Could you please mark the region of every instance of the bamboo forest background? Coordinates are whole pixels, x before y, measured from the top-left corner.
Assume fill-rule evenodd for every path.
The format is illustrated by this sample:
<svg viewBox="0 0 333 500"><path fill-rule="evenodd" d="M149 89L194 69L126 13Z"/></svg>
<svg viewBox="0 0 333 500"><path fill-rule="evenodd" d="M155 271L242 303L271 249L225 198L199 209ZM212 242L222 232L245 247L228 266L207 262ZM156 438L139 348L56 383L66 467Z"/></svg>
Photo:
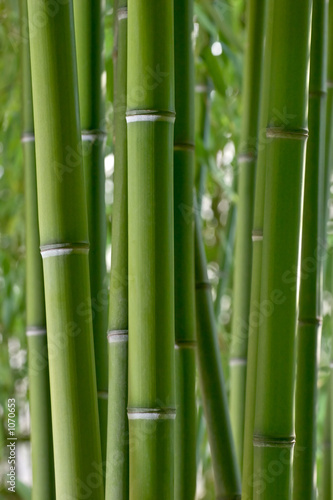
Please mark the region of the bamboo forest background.
<svg viewBox="0 0 333 500"><path fill-rule="evenodd" d="M195 179L200 191L202 230L208 265L208 277L211 283L215 309L219 343L227 390L230 384L229 365L231 342L232 315L234 303L233 287L234 246L238 200L237 191L238 174L237 155L241 148L242 90L246 25L246 2L242 0L199 0L195 2L193 40L195 56L196 163L201 166L200 176ZM9 498L30 499L31 467L29 443L29 392L25 327L25 225L23 155L20 143L22 121L20 66L21 48L19 0L0 0L0 241L0 443L0 472L2 478L7 466L6 435L7 397L16 397L18 413L18 479L16 495L9 494ZM106 96L105 127L107 134L105 153L105 191L107 234L107 258L108 284L111 263L113 191L113 83L113 4L107 0L105 8L105 92ZM331 338L331 316L333 305L329 275L324 284L323 311L324 321L318 382L319 390L317 430L318 434L317 471L319 490L321 485L327 388L330 370ZM197 499L214 499L214 486L212 465L200 394L197 390L198 417L197 422ZM0 498L7 498L6 486L3 482L0 486ZM184 206L184 217L192 217L191 213Z"/></svg>

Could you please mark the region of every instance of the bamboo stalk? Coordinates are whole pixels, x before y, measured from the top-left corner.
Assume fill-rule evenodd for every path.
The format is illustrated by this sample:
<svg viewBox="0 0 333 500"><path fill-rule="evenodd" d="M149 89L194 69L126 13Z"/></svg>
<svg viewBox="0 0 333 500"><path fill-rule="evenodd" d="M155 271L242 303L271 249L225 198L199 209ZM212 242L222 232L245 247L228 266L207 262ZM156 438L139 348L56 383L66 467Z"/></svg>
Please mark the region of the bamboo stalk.
<svg viewBox="0 0 333 500"><path fill-rule="evenodd" d="M72 2L58 2L51 16L47 0L28 0L29 24L35 26L34 34L30 34L32 81L36 146L38 203L41 251L43 259L50 376L56 486L57 498L76 499L86 495L97 500L103 498L103 477L101 463L95 368L94 361L91 312L86 316L82 314L82 308L87 304L90 309L90 291L88 249L88 227L82 162L75 50L73 7Z"/></svg>
<svg viewBox="0 0 333 500"><path fill-rule="evenodd" d="M307 114L311 5L310 1L299 0L291 4L286 0L270 0L271 7L269 11L267 37L271 39L269 55L274 62L265 74L264 89L269 88L267 107L266 136L268 142L265 150L259 151L259 162L261 154L265 156L266 169L265 204L264 212L260 306L261 319L259 329L256 404L254 436L254 477L260 477L263 471L275 470L271 463L278 464L279 472L272 481L263 481L255 488L254 499L291 499L292 460L295 438L293 412L294 408L295 345L297 307L297 287L290 277L293 268L297 269L299 258L299 248L305 150L307 135Z"/></svg>
<svg viewBox="0 0 333 500"><path fill-rule="evenodd" d="M21 44L22 70L22 145L24 158L25 180L26 249L26 319L28 354L29 394L31 425L31 446L33 479L32 500L44 499L49 500L55 499L54 467L52 433L49 375L47 348L45 305L42 261L39 250L38 214L37 201L36 167L33 116L29 39ZM22 0L20 4L22 27L26 24L28 14L26 0Z"/></svg>
<svg viewBox="0 0 333 500"><path fill-rule="evenodd" d="M173 0L128 0L128 59L127 112L128 160L129 308L129 399L128 403L130 454L130 500L149 500L155 498L170 500L174 499L174 429L175 407L174 370L174 287L173 184L174 78Z"/></svg>
<svg viewBox="0 0 333 500"><path fill-rule="evenodd" d="M259 129L259 116L261 89L264 39L264 27L266 2L262 0L253 0L248 3L247 22L247 36L243 91L243 113L241 137L238 160L238 197L234 273L234 298L232 328L232 338L230 358L230 413L238 461L241 469L243 464L243 450L245 415L245 399L248 333L248 322L250 310L251 280L252 250L252 235L254 208L254 196L257 153L257 144Z"/></svg>
<svg viewBox="0 0 333 500"><path fill-rule="evenodd" d="M105 280L106 274L105 248L106 244L105 191L104 157L103 146L105 136L103 118L102 59L103 37L103 12L102 1L84 0L73 0L74 11L79 93L79 101L83 148L83 161L88 211L88 223L90 247L89 254L91 295L96 373L101 441L102 457L104 462L106 453L107 411L107 384L108 378L106 341L108 293Z"/></svg>
<svg viewBox="0 0 333 500"><path fill-rule="evenodd" d="M208 435L212 458L215 486L215 492L216 498L235 499L241 499L240 477L233 440L223 373L220 355L210 285L208 280L206 258L202 238L198 214L195 215L195 261L196 295L197 337L197 348L199 375L204 410L207 423Z"/></svg>
<svg viewBox="0 0 333 500"><path fill-rule="evenodd" d="M297 339L296 415L295 425L296 435L294 466L293 500L313 500L317 497L316 472L316 438L317 386L322 318L322 262L320 258L320 247L323 231L323 185L325 165L326 72L327 25L328 3L324 0L314 0L313 4L309 102L309 131L310 135L307 147L304 194L301 262L300 297Z"/></svg>
<svg viewBox="0 0 333 500"><path fill-rule="evenodd" d="M196 487L196 408L195 385L195 318L194 275L194 237L192 220L184 216L184 208L193 212L194 160L194 60L192 48L193 14L193 0L174 0L175 63L175 97L176 117L174 137L174 236L175 280L175 342L176 394L177 414L175 424L175 500L194 500Z"/></svg>
<svg viewBox="0 0 333 500"><path fill-rule="evenodd" d="M332 489L331 478L331 406L330 381L328 384L328 395L326 405L326 414L324 430L323 443L323 460L322 479L322 483L321 500L331 500L331 493Z"/></svg>
<svg viewBox="0 0 333 500"><path fill-rule="evenodd" d="M115 158L114 181L114 194L112 228L112 250L110 296L108 333L109 345L109 396L108 429L107 466L106 499L124 500L129 498L129 457L128 434L127 402L128 396L128 244L127 221L127 145L126 110L127 52L127 0L119 0L115 6L116 25L115 30L116 34L114 52L117 56L114 91L114 136Z"/></svg>

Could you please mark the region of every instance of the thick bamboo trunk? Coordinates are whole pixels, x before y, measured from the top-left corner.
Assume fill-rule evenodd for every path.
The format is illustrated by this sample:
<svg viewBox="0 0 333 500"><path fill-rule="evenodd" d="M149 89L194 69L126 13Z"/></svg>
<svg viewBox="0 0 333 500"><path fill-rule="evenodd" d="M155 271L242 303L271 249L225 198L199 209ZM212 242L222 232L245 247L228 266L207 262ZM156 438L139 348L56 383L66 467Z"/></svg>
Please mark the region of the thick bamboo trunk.
<svg viewBox="0 0 333 500"><path fill-rule="evenodd" d="M261 89L264 40L264 28L266 0L253 0L248 3L247 22L247 33L246 54L243 89L243 115L241 137L238 160L238 194L236 238L234 270L234 298L232 328L232 339L230 359L230 413L238 461L241 469L243 465L243 450L245 415L245 399L248 339L251 285L252 247L252 236L254 205L255 174L257 155L257 143L259 128L259 116Z"/></svg>
<svg viewBox="0 0 333 500"><path fill-rule="evenodd" d="M128 166L129 302L129 399L128 404L130 455L130 500L149 500L155 498L170 500L174 499L174 429L175 407L174 370L174 288L173 181L174 97L173 0L128 0L128 65L127 108Z"/></svg>
<svg viewBox="0 0 333 500"><path fill-rule="evenodd" d="M300 227L306 140L308 135L307 120L311 1L297 0L291 4L286 0L269 0L267 44L270 49L270 65L264 77L264 96L268 89L266 129L267 147L259 151L259 160L263 154L266 166L265 196L262 253L262 262L256 403L254 434L254 478L260 478L254 488L254 499L291 499L293 449L295 441L293 410L294 406L295 349L298 287L291 270L297 269L299 261ZM276 475L272 481L260 480L263 470Z"/></svg>
<svg viewBox="0 0 333 500"><path fill-rule="evenodd" d="M95 358L102 456L105 461L106 449L107 415L107 342L106 338L108 294L105 281L106 275L105 249L106 243L105 186L103 144L105 136L103 115L102 62L103 36L103 16L102 1L84 0L73 0L74 12L79 94L79 101L82 137L82 149L88 212L90 280Z"/></svg>
<svg viewBox="0 0 333 500"><path fill-rule="evenodd" d="M213 465L216 499L240 499L241 488L239 471L236 456L231 428L228 406L218 342L210 285L208 281L206 259L201 233L201 229L198 214L195 219L195 263L196 297L197 335L197 349L199 376L204 410L207 423L208 435Z"/></svg>
<svg viewBox="0 0 333 500"><path fill-rule="evenodd" d="M314 0L313 5L309 96L309 140L307 146L304 194L301 264L300 297L297 339L296 417L295 424L296 438L294 466L293 500L314 500L317 494L316 475L316 442L317 384L322 318L322 260L320 256L324 222L323 206L325 158L326 83L326 64L328 5L326 0Z"/></svg>
<svg viewBox="0 0 333 500"><path fill-rule="evenodd" d="M30 408L31 424L31 446L33 479L32 500L46 499L51 500L55 499L54 469L50 396L45 307L42 261L39 249L39 239L37 197L36 168L32 97L29 40L21 44L22 54L22 143L24 159L25 181L26 250L26 324L27 330ZM27 25L27 0L21 0L21 6L22 27Z"/></svg>
<svg viewBox="0 0 333 500"><path fill-rule="evenodd" d="M129 457L127 403L128 399L128 252L127 213L128 209L127 190L127 145L126 112L127 56L127 0L119 0L115 6L116 23L115 30L116 35L114 53L116 57L114 87L114 136L115 158L114 181L114 195L112 225L112 250L110 296L108 333L109 347L109 397L106 496L107 500L127 500L129 495Z"/></svg>
<svg viewBox="0 0 333 500"><path fill-rule="evenodd" d="M90 308L89 252L87 215L82 161L74 34L73 2L57 2L51 16L49 3L45 0L28 0L29 22L35 26L34 33L30 34L32 81L36 143L38 201L41 253L43 259L50 376L56 486L57 499L76 499L85 496L97 499L103 499L103 480L99 432L95 368L91 313L82 314L82 307ZM36 19L40 20L37 27Z"/></svg>
<svg viewBox="0 0 333 500"><path fill-rule="evenodd" d="M176 374L176 394L177 414L175 424L175 500L194 500L196 487L196 414L195 383L195 331L194 276L194 237L192 220L184 216L184 209L191 212L193 208L194 158L194 61L191 36L193 29L193 0L174 0L175 58L175 94L176 116L174 139L174 232L175 278L175 352Z"/></svg>

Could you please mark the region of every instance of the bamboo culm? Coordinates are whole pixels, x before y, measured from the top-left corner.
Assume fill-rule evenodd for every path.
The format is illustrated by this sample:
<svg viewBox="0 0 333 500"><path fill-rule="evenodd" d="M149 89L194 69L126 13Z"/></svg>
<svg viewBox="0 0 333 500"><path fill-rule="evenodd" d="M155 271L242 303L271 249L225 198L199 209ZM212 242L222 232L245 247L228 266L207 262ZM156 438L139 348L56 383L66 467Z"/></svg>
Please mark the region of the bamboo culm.
<svg viewBox="0 0 333 500"><path fill-rule="evenodd" d="M313 500L317 497L316 472L316 446L317 378L319 359L322 318L322 260L314 257L320 255L320 247L323 239L324 215L322 202L324 195L325 151L326 87L326 62L328 5L326 0L313 0L309 101L309 139L307 146L305 173L301 261L300 296L297 338L296 416L295 423L296 439L294 465L293 500Z"/></svg>
<svg viewBox="0 0 333 500"><path fill-rule="evenodd" d="M106 235L104 153L103 152L105 135L103 114L102 61L103 33L103 11L102 0L73 0L74 10L76 47L78 74L79 102L82 136L82 153L85 181L88 215L88 224L90 248L89 255L90 282L96 373L102 457L105 462L106 450L107 412L108 407L107 400L107 342L106 338L108 294L106 283L106 260L105 255ZM88 306L84 313L90 314Z"/></svg>
<svg viewBox="0 0 333 500"><path fill-rule="evenodd" d="M259 157L264 156L266 169L260 302L262 315L259 328L256 402L254 436L254 477L259 477L263 470L268 470L272 463L279 463L281 472L273 481L259 481L254 491L254 499L271 500L291 499L293 450L295 441L294 418L295 347L298 287L290 284L290 270L298 267L300 238L301 215L306 142L308 136L307 123L307 111L310 46L310 26L312 2L301 0L294 2L269 0L267 37L271 62L263 80L264 94L267 99L266 132L267 146L259 151Z"/></svg>
<svg viewBox="0 0 333 500"><path fill-rule="evenodd" d="M42 260L39 249L39 240L35 148L34 134L29 40L21 44L22 52L22 141L25 176L26 249L26 320L28 352L29 395L31 426L32 471L33 475L32 500L46 499L55 500L55 487L50 394L48 355L47 350L46 320ZM21 21L27 25L27 0L21 0Z"/></svg>
<svg viewBox="0 0 333 500"><path fill-rule="evenodd" d="M46 0L28 0L29 23L33 23L35 19L47 19L46 23L39 23L30 38L32 82L36 144L38 206L41 253L43 261L50 378L56 488L57 498L76 499L87 493L97 500L104 499L103 477L98 415L96 380L91 313L87 315L82 314L82 307L91 307L90 300L88 224L82 158L74 32L74 16L72 2L57 2L57 13L50 17Z"/></svg>
<svg viewBox="0 0 333 500"><path fill-rule="evenodd" d="M200 384L205 415L207 423L208 434L213 466L216 498L241 499L241 493L240 474L236 456L232 433L226 392L223 372L219 349L211 291L208 279L205 251L202 239L199 217L195 208L195 264L196 298L197 336L197 354Z"/></svg>
<svg viewBox="0 0 333 500"><path fill-rule="evenodd" d="M129 392L128 405L130 460L130 500L150 500L154 498L169 500L174 499L174 430L175 408L174 351L174 238L173 190L174 92L173 0L128 0L127 124L128 154L128 188L129 336Z"/></svg>
<svg viewBox="0 0 333 500"><path fill-rule="evenodd" d="M129 458L127 409L128 393L128 241L127 230L128 226L127 189L127 143L126 110L127 56L127 0L119 0L115 5L115 44L114 48L115 60L114 99L114 126L115 130L114 139L115 157L114 180L114 195L112 225L112 252L108 332L109 348L109 396L106 495L107 500L127 500L129 496Z"/></svg>
<svg viewBox="0 0 333 500"><path fill-rule="evenodd" d="M265 0L253 0L247 3L247 49L245 62L243 90L243 115L238 161L238 193L234 273L234 299L232 325L232 337L230 357L230 413L238 461L241 469L243 465L243 450L245 415L245 399L248 337L251 287L252 243L252 233L253 223L255 178L257 154L257 145L259 129L259 118L264 40Z"/></svg>
<svg viewBox="0 0 333 500"><path fill-rule="evenodd" d="M175 424L175 500L194 500L196 487L196 407L195 384L195 316L194 277L194 242L193 219L184 214L193 211L194 154L194 60L191 35L193 30L193 0L174 0L175 63L175 95L176 117L174 137L174 233L175 277L175 339L176 395L177 414Z"/></svg>

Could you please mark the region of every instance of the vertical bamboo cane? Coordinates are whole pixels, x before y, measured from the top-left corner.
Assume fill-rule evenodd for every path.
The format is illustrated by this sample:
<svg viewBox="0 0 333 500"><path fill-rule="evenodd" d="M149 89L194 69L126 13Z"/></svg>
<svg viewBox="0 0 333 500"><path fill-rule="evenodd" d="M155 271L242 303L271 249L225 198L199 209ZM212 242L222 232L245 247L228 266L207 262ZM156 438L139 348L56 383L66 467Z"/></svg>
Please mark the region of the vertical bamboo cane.
<svg viewBox="0 0 333 500"><path fill-rule="evenodd" d="M30 406L31 424L31 443L33 476L32 499L37 500L41 499L50 500L55 499L54 468L51 414L49 376L47 349L46 321L42 261L39 248L36 170L32 99L29 39L25 39L21 45L22 69L22 144L24 157L25 179L26 246L26 313L28 356ZM27 0L20 1L22 27L27 25Z"/></svg>
<svg viewBox="0 0 333 500"><path fill-rule="evenodd" d="M322 487L321 496L320 496L322 500L331 500L331 493L332 489L331 478L331 418L331 406L330 381L328 384L328 395L326 405L326 414L324 431L323 442L323 458L322 481Z"/></svg>
<svg viewBox="0 0 333 500"><path fill-rule="evenodd" d="M127 110L128 159L129 309L129 399L128 406L130 449L130 500L149 500L155 498L170 500L174 499L174 427L175 409L174 372L174 287L173 186L174 78L173 0L128 0L128 63Z"/></svg>
<svg viewBox="0 0 333 500"><path fill-rule="evenodd" d="M291 499L291 478L294 442L295 442L293 412L294 404L295 348L298 285L293 279L292 270L298 266L299 254L301 211L306 140L308 135L307 126L307 108L308 92L311 1L298 0L291 4L286 0L270 0L272 7L268 28L272 41L270 56L273 61L263 85L269 88L266 129L267 146L264 151L266 166L265 207L264 214L261 287L259 311L261 318L259 330L256 406L254 436L254 477L260 477L263 470L270 472L272 464L278 463L280 473L271 481L263 480L254 492L254 499Z"/></svg>
<svg viewBox="0 0 333 500"><path fill-rule="evenodd" d="M36 29L30 35L32 80L36 142L38 204L41 251L43 260L48 338L56 487L57 499L76 499L86 496L98 500L103 498L103 481L100 444L91 314L87 317L82 314L82 305L90 303L88 227L82 162L75 50L73 7L72 2L55 1L52 13L46 0L28 0L29 23Z"/></svg>
<svg viewBox="0 0 333 500"><path fill-rule="evenodd" d="M192 218L184 217L183 207L192 212L193 207L194 157L194 61L191 36L193 29L193 0L174 0L175 54L175 94L176 116L174 140L174 208L175 300L175 334L176 392L177 414L175 424L175 500L193 500L195 496L196 484L196 410L195 387L195 332L194 277L194 238Z"/></svg>
<svg viewBox="0 0 333 500"><path fill-rule="evenodd" d="M128 397L128 244L127 221L127 146L126 111L127 53L127 0L119 0L115 6L116 26L115 51L117 63L116 62L114 93L115 162L114 177L114 195L112 229L112 253L108 334L109 346L109 394L107 468L106 495L107 500L127 500L129 495L129 457L127 403Z"/></svg>
<svg viewBox="0 0 333 500"><path fill-rule="evenodd" d="M241 468L243 464L243 448L245 416L245 397L248 335L248 323L250 308L251 280L252 250L252 236L254 205L255 176L257 153L257 140L259 129L259 117L264 39L265 0L253 0L248 3L247 22L247 37L244 81L243 86L243 114L240 149L238 160L239 171L238 180L238 189L239 201L237 207L237 217L234 272L234 299L232 329L232 339L230 359L230 413L238 461Z"/></svg>
<svg viewBox="0 0 333 500"><path fill-rule="evenodd" d="M316 441L317 385L322 317L321 306L322 297L321 284L322 268L319 251L323 232L323 184L325 165L326 74L327 23L328 5L327 0L314 0L313 6L309 99L309 131L310 135L307 147L304 194L300 292L300 297L297 342L296 414L295 427L296 435L293 496L293 500L314 500L316 496Z"/></svg>
<svg viewBox="0 0 333 500"><path fill-rule="evenodd" d="M96 371L102 456L105 461L106 447L107 413L107 356L106 341L108 293L105 281L106 275L105 249L106 241L105 194L105 185L103 143L105 135L102 115L103 109L102 67L103 31L103 15L102 0L73 0L74 11L79 93L79 100L83 147L83 161L88 211L88 221L90 248L89 253L91 295Z"/></svg>
<svg viewBox="0 0 333 500"><path fill-rule="evenodd" d="M206 420L214 473L215 489L216 498L241 499L240 475L235 452L228 408L228 404L220 355L210 286L207 275L205 250L203 244L198 214L195 216L195 261L196 295L197 337L197 349L199 373L199 377Z"/></svg>

